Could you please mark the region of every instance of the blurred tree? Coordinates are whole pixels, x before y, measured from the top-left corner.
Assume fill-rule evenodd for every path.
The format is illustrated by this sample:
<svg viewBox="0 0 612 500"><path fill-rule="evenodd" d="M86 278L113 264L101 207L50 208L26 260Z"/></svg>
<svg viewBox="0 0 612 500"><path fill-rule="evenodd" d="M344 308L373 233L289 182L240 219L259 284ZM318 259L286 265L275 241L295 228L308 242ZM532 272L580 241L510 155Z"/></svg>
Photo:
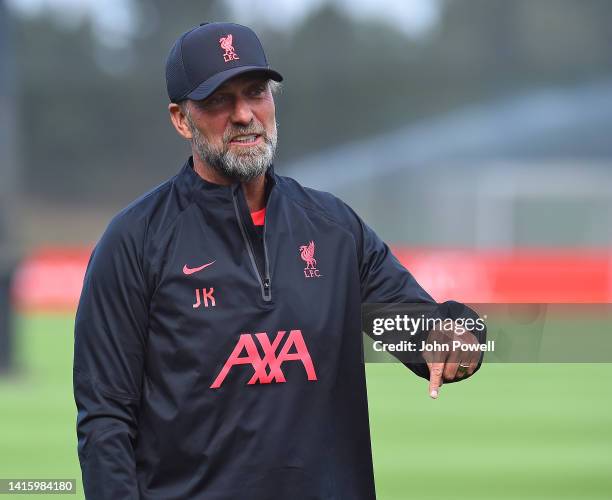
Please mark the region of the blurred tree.
<svg viewBox="0 0 612 500"><path fill-rule="evenodd" d="M612 61L609 57L610 25L612 20L610 2L599 0L512 0L447 0L437 35L431 39L431 59L451 78L454 85L467 90L466 96L476 99L489 94L497 94L536 85L580 81L610 73Z"/></svg>
<svg viewBox="0 0 612 500"><path fill-rule="evenodd" d="M611 72L610 57L612 3L607 0L446 0L439 26L426 37L414 41L382 21L355 20L325 3L302 22L293 33L282 33L269 26L254 26L261 36L272 64L286 77L285 92L278 98L279 164L311 152L392 129L412 121L493 96L535 86L590 80ZM67 198L73 203L108 200L112 204L123 203L177 171L189 148L174 132L167 117L164 72L165 57L173 41L182 32L206 20L229 20L224 2L133 0L139 21L132 43L124 48L107 48L96 42L88 23L71 29L54 24L50 16L12 18L17 32L16 49L23 80L21 88L26 188L33 195L52 199Z"/></svg>
<svg viewBox="0 0 612 500"><path fill-rule="evenodd" d="M406 118L397 116L397 103L393 105L393 97L399 95L405 97L410 90L410 81L404 77L415 45L392 28L382 23L357 24L329 5L314 13L286 43L273 44L273 60L277 61L286 77L286 91L280 103L280 121L282 137L282 159L311 153L320 148L329 147L379 131L384 122L399 123Z"/></svg>
<svg viewBox="0 0 612 500"><path fill-rule="evenodd" d="M143 190L143 186L153 186L178 169L187 149L171 128L167 117L164 72L165 57L174 39L182 32L210 17L222 16L216 2L207 2L204 6L196 0L183 0L181 10L172 13L175 5L160 0L143 2L140 32L133 45L124 49L113 49L96 46L90 25L86 24L70 30L56 26L45 17L16 19L17 47L24 83L21 93L23 104L27 191L42 197L69 197L72 202L129 199ZM130 59L131 64L117 64L129 70L111 74L98 64L101 52L106 60Z"/></svg>

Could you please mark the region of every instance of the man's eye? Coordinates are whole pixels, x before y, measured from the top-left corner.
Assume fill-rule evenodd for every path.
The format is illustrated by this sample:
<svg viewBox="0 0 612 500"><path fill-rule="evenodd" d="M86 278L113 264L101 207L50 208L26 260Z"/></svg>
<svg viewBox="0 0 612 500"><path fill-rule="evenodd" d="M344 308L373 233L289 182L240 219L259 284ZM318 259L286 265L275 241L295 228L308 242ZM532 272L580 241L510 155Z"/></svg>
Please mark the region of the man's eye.
<svg viewBox="0 0 612 500"><path fill-rule="evenodd" d="M267 86L265 85L259 85L261 86L254 87L251 92L252 95L254 96L258 96L262 94L266 91Z"/></svg>
<svg viewBox="0 0 612 500"><path fill-rule="evenodd" d="M206 100L206 104L214 106L217 105L221 104L226 101L225 100L225 96L211 96L210 98Z"/></svg>

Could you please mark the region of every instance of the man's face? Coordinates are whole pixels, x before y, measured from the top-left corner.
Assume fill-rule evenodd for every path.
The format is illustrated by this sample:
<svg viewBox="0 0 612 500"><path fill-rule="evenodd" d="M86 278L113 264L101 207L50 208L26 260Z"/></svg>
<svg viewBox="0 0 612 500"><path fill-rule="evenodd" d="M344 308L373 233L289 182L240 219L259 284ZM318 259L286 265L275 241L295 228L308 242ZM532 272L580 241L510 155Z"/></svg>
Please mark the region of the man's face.
<svg viewBox="0 0 612 500"><path fill-rule="evenodd" d="M251 74L238 76L228 81L203 101L190 101L186 108L186 119L191 132L194 149L202 161L232 180L244 182L263 174L272 161L276 149L277 137L274 100L266 77Z"/></svg>

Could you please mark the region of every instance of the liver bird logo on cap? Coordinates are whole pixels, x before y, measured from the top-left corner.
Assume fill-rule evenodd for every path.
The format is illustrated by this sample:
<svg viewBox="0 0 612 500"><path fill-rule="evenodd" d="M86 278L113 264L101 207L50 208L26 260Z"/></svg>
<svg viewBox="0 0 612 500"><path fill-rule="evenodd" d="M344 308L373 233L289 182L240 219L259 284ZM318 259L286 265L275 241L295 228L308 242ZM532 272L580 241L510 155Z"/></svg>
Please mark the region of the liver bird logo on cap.
<svg viewBox="0 0 612 500"><path fill-rule="evenodd" d="M233 46L233 34L228 34L224 37L220 37L219 42L221 47L224 51L224 61L227 62L234 60L239 60L239 56L237 55Z"/></svg>

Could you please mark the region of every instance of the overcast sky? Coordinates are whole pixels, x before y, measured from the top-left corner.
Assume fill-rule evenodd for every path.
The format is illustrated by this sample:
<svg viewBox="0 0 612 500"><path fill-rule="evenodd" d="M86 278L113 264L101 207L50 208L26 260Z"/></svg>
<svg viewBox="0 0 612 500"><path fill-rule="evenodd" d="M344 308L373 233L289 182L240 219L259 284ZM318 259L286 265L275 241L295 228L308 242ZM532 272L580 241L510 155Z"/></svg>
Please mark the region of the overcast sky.
<svg viewBox="0 0 612 500"><path fill-rule="evenodd" d="M358 18L376 17L398 27L408 35L417 37L428 31L438 20L440 0L225 0L233 12L234 21L247 24L254 21L264 21L280 28L291 29L307 15L322 4L327 2L334 3L351 15ZM133 11L130 0L6 0L9 6L25 14L34 14L46 7L51 8L56 18L67 25L77 24L86 16L92 19L96 35L101 42L110 45L120 45L127 42L137 23L137 17Z"/></svg>

